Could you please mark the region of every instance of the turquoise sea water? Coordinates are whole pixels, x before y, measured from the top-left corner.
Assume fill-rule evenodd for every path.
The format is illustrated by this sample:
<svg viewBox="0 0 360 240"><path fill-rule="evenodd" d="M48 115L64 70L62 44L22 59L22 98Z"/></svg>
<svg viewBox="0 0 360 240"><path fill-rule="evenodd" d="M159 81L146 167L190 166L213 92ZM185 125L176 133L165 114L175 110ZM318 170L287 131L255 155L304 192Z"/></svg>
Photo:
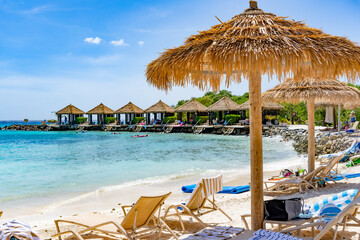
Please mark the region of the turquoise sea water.
<svg viewBox="0 0 360 240"><path fill-rule="evenodd" d="M188 174L196 176L207 171L217 172L243 169L249 167L249 138L244 136L199 135L187 134L165 134L149 133L150 137L142 138L132 138L133 133L124 132L116 135L104 132L91 132L85 133L65 132L0 131L0 180L1 184L0 203L8 203L45 197L49 198L63 194L75 195L95 190L103 186L119 185L146 179L165 181L169 178ZM264 163L270 165L281 160L296 158L296 154L292 149L290 144L281 143L276 139L264 138Z"/></svg>

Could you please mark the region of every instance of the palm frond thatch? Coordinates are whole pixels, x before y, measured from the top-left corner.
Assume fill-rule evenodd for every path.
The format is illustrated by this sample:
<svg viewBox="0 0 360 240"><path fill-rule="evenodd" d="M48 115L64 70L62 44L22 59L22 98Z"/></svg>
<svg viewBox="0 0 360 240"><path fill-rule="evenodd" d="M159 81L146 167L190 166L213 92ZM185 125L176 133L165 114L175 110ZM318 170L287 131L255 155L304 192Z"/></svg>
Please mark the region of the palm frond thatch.
<svg viewBox="0 0 360 240"><path fill-rule="evenodd" d="M176 112L207 112L208 108L204 105L194 99L192 99L181 106L175 109Z"/></svg>
<svg viewBox="0 0 360 240"><path fill-rule="evenodd" d="M214 103L208 108L208 112L212 112L227 111L239 111L240 109L240 105L229 98L228 97L224 97Z"/></svg>
<svg viewBox="0 0 360 240"><path fill-rule="evenodd" d="M312 78L307 78L300 81L292 79L288 79L282 83L264 93L262 97L264 102L269 101L284 102L297 103L303 101L305 102L312 98L316 104L329 105L333 105L342 104L348 107L359 105L360 101L360 91L356 88L348 86L346 83L336 80L330 79L324 80L320 80Z"/></svg>
<svg viewBox="0 0 360 240"><path fill-rule="evenodd" d="M144 110L145 113L175 113L175 110L171 107L160 100L160 101L155 104Z"/></svg>
<svg viewBox="0 0 360 240"><path fill-rule="evenodd" d="M120 114L132 114L132 113L136 114L140 114L144 113L144 110L137 106L131 102L129 102L129 103L115 111L115 113Z"/></svg>
<svg viewBox="0 0 360 240"><path fill-rule="evenodd" d="M242 78L249 78L249 74L256 72L271 76L276 76L281 80L294 76L300 78L307 76L315 76L322 79L331 78L337 78L343 76L350 80L354 80L360 76L360 46L343 37L334 36L324 33L321 29L312 28L301 22L278 16L258 9L255 1L251 1L251 7L244 12L223 23L216 25L205 31L201 31L197 34L189 37L182 46L166 50L161 56L149 64L146 71L147 81L160 89L167 90L175 86L193 85L203 89L210 87L215 91L219 90L223 78L227 87L231 81L241 82Z"/></svg>
<svg viewBox="0 0 360 240"><path fill-rule="evenodd" d="M87 114L114 114L114 111L108 107L101 103L100 104L89 111L88 110Z"/></svg>
<svg viewBox="0 0 360 240"><path fill-rule="evenodd" d="M68 114L81 115L86 113L84 112L78 108L74 106L71 104L69 104L69 105L55 113L58 115L61 114Z"/></svg>
<svg viewBox="0 0 360 240"><path fill-rule="evenodd" d="M262 109L265 110L281 110L285 108L281 105L275 102L269 101L263 101L262 104ZM250 101L248 101L240 105L239 109L242 110L248 110L250 107Z"/></svg>

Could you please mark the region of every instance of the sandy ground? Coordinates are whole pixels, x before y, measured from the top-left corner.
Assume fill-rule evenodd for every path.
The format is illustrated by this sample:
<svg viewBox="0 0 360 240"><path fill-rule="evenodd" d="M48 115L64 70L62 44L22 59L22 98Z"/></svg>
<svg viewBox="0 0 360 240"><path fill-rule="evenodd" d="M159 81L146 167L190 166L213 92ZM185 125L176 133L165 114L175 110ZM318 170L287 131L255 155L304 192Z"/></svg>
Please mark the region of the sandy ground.
<svg viewBox="0 0 360 240"><path fill-rule="evenodd" d="M145 195L155 195L165 193L164 189L174 192L168 199L162 210L164 212L167 206L184 202L189 198L190 194L182 193L179 188L181 180L178 181L174 181L166 185L158 184L138 187L130 191L126 188L126 195L120 188L118 192L100 192L89 195L67 202L52 206L45 212L41 214L31 215L16 218L19 220L29 223L34 231L43 239L48 239L56 232L53 220L65 218L67 216L71 216L79 214L108 214L119 218L120 222L123 214L119 204L130 204L136 201L140 194ZM219 211L208 214L201 217L204 222L212 225L245 227L241 219L241 215L250 213L250 192L236 195L226 194L218 194L216 197L216 203L234 220L230 221L223 215ZM314 190L310 190L304 193L299 193L286 196L287 198L300 197L304 199L305 203L310 204L329 196L347 189L360 189L360 178L356 179L343 180L335 184L328 184L325 189ZM188 235L196 232L202 229L202 226L192 219L185 217L186 232L183 234L179 223L174 217L167 220L168 225L180 235ZM244 185L250 180L246 177L237 177L239 178L229 179L225 182L225 185ZM344 164L340 166L342 173L356 173L360 172L360 167L346 168ZM360 239L359 229L351 229L348 239ZM272 172L265 172L266 178L275 174ZM8 220L5 211L1 222ZM164 235L162 239L169 239L170 235ZM268 199L273 197L265 197Z"/></svg>

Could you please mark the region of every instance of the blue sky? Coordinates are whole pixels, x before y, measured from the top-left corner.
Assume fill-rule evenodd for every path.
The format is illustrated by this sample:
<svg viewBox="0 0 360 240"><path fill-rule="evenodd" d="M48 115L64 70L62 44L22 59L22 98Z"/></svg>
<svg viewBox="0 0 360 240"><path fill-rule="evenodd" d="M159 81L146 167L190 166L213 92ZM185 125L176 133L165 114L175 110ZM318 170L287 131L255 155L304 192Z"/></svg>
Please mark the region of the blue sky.
<svg viewBox="0 0 360 240"><path fill-rule="evenodd" d="M248 7L248 0L180 0L142 0L86 0L33 1L0 0L0 99L1 107L0 120L28 119L49 119L54 117L52 113L71 103L86 111L102 102L115 110L130 101L145 109L160 99L171 105L182 99L187 99L193 96L200 96L204 93L191 87L174 89L166 94L147 84L145 74L146 65L165 49L178 46L189 36L218 23L215 16L225 22ZM304 0L300 1L278 0L261 0L257 2L261 9L282 16L288 16L292 19L305 21L309 26L320 28L330 34L349 37L352 41L360 42L360 0ZM243 83L231 86L229 90L236 94L247 92L248 86L246 79ZM263 79L263 92L279 83L274 80Z"/></svg>

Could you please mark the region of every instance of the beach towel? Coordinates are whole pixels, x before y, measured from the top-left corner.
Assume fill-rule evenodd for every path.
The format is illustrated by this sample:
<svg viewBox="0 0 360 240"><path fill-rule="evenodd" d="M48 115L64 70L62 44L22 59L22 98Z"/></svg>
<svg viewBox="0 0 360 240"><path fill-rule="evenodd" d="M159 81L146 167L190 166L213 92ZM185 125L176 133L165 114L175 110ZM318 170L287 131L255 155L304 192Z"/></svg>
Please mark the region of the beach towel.
<svg viewBox="0 0 360 240"><path fill-rule="evenodd" d="M223 186L223 189L217 193L230 194L237 194L245 192L250 191L250 185L246 185L242 186ZM196 185L197 184L194 184L190 185L182 186L181 190L185 193L192 193Z"/></svg>
<svg viewBox="0 0 360 240"><path fill-rule="evenodd" d="M254 233L253 237L248 240L300 240L299 238L293 237L289 235L283 234L278 232L274 232L262 229L260 229Z"/></svg>
<svg viewBox="0 0 360 240"><path fill-rule="evenodd" d="M354 140L354 141L351 146L347 149L343 151L331 154L322 155L318 157L318 159L327 158L332 159L330 158L338 157L343 155L347 155L342 159L341 158L340 162L344 162L350 159L349 158L349 157L360 152L360 143L358 140Z"/></svg>
<svg viewBox="0 0 360 240"><path fill-rule="evenodd" d="M333 203L329 203L325 205L321 208L321 209L319 213L320 219L320 221L327 223L334 219L341 211L341 209L334 204Z"/></svg>
<svg viewBox="0 0 360 240"><path fill-rule="evenodd" d="M350 203L352 202L358 191L357 189L349 189L351 190L347 190L326 198L313 204L312 206L305 204L304 208L307 213L307 211L313 216L311 217L315 217L320 216L325 205L332 204L339 208L342 208L346 206Z"/></svg>
<svg viewBox="0 0 360 240"><path fill-rule="evenodd" d="M360 173L355 173L351 174L342 174L348 179L356 178L360 177ZM346 178L342 177L344 176L338 175L332 178L332 179L336 181L342 180ZM327 178L324 180L328 181L332 181L333 180Z"/></svg>
<svg viewBox="0 0 360 240"><path fill-rule="evenodd" d="M215 177L203 179L204 187L205 192L202 193L204 193L204 197L207 197L213 195L217 193L223 189L222 176L220 175Z"/></svg>
<svg viewBox="0 0 360 240"><path fill-rule="evenodd" d="M31 230L29 225L25 223L20 222L16 220L12 220L12 221L6 223L1 226L0 231L0 239L3 240L9 240L12 238L14 238L22 240L40 240L39 236Z"/></svg>
<svg viewBox="0 0 360 240"><path fill-rule="evenodd" d="M239 228L228 226L230 227L216 226L218 227L206 228L195 234L189 236L185 238L181 238L184 240L201 240L214 239L218 240L223 239L230 239L234 237L243 231L244 231L244 228Z"/></svg>

